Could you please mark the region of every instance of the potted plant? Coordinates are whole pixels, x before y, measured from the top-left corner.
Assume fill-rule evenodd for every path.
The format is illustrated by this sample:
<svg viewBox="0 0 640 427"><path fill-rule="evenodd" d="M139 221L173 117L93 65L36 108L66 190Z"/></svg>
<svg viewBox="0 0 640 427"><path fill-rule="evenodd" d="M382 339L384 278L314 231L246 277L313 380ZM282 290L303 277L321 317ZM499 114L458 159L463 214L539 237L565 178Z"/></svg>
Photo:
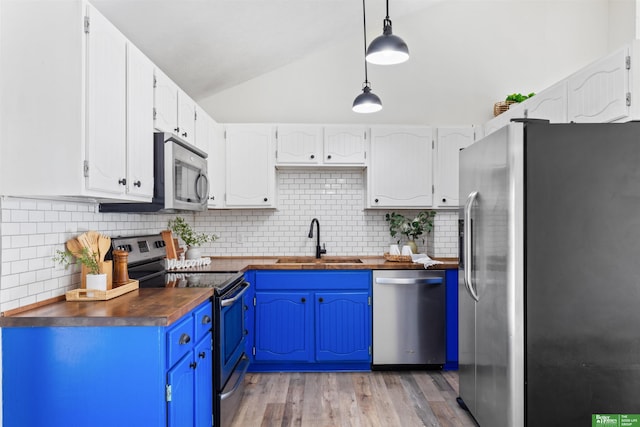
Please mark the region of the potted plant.
<svg viewBox="0 0 640 427"><path fill-rule="evenodd" d="M394 212L385 214L385 219L389 224L389 229L391 237L395 238L398 233L405 235L407 239L407 245L411 247L413 254L417 253L417 244L415 243L415 239L421 237L425 232L428 233L433 229L433 219L436 213L435 211L421 211L413 218L408 218L401 214ZM396 243L400 244L400 239L398 239Z"/></svg>
<svg viewBox="0 0 640 427"><path fill-rule="evenodd" d="M196 233L183 217L177 217L174 219L168 221L168 228L180 238L188 248L185 254L185 259L198 259L202 257L198 246L208 242L213 242L219 238L216 234Z"/></svg>
<svg viewBox="0 0 640 427"><path fill-rule="evenodd" d="M68 250L63 251L57 250L53 260L63 265L66 270L73 262L75 260L85 267L87 271L86 278L86 288L90 289L107 290L107 273L100 273L100 264L97 253L92 252L89 248L83 247L80 251L72 253Z"/></svg>

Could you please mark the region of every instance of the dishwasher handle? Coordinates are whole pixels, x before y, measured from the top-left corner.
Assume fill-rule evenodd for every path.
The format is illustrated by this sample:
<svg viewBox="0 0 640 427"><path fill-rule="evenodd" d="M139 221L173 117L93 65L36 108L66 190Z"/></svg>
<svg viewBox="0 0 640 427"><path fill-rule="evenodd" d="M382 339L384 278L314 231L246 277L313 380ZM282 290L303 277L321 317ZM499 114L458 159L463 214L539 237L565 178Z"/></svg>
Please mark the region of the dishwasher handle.
<svg viewBox="0 0 640 427"><path fill-rule="evenodd" d="M374 279L376 284L389 285L440 285L444 283L443 277L435 277L413 278L392 278L378 277Z"/></svg>

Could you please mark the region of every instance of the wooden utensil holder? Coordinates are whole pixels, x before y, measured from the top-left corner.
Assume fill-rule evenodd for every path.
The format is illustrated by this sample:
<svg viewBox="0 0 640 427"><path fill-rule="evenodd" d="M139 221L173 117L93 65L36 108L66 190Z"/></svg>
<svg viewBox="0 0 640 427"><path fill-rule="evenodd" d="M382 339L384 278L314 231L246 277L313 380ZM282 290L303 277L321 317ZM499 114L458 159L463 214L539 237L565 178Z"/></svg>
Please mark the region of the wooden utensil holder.
<svg viewBox="0 0 640 427"><path fill-rule="evenodd" d="M107 290L112 289L112 279L113 271L112 260L107 260L109 261L104 261L99 263L99 273L107 275ZM81 289L86 289L86 275L88 274L88 270L86 266L82 264L81 275Z"/></svg>

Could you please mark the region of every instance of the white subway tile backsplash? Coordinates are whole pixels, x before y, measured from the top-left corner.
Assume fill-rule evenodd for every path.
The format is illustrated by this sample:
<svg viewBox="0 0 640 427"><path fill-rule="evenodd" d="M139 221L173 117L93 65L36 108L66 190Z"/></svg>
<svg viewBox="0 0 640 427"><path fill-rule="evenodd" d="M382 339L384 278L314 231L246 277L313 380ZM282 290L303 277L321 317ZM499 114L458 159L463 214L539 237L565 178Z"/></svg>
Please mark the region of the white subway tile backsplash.
<svg viewBox="0 0 640 427"><path fill-rule="evenodd" d="M274 210L213 210L196 214L188 213L180 214L200 232L217 233L219 240L203 245L203 252L210 255L253 256L286 255L313 255L315 250L315 228L314 239L307 238L312 218L319 218L321 243L325 243L329 255L381 255L394 240L390 237L384 215L390 210L364 210L365 172L352 170L324 171L279 170L278 175L278 208ZM136 214L98 213L97 204L2 197L0 201L1 231L0 312L63 294L68 290L77 287L80 280L79 270L75 265L66 270L52 261L56 250L64 250L65 241L87 230L95 230L111 236L122 236L159 233L175 215L159 214ZM437 211L434 230L424 241L418 241L420 250L438 257L457 257L457 211ZM414 213L418 211L396 210L403 213Z"/></svg>

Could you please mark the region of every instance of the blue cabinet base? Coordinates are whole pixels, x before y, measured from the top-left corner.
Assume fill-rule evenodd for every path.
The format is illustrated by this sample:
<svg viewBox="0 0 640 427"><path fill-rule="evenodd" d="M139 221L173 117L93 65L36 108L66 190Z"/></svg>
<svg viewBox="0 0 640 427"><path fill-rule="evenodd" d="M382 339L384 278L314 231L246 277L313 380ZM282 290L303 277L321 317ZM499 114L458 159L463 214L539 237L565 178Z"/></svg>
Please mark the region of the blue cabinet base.
<svg viewBox="0 0 640 427"><path fill-rule="evenodd" d="M314 363L279 363L275 362L265 363L255 363L255 362L250 365L249 372L364 372L371 371L371 367L370 363Z"/></svg>

